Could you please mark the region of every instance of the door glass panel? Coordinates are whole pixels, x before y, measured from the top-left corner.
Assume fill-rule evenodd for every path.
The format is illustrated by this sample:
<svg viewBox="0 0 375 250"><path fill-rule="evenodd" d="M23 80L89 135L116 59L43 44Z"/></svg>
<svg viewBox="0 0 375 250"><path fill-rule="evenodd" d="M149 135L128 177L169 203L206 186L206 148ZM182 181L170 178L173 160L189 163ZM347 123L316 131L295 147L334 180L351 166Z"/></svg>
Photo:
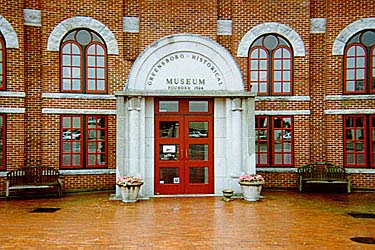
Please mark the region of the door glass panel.
<svg viewBox="0 0 375 250"><path fill-rule="evenodd" d="M195 167L189 169L189 183L192 184L208 184L208 167Z"/></svg>
<svg viewBox="0 0 375 250"><path fill-rule="evenodd" d="M178 160L178 156L179 148L177 144L171 144L165 145L167 144L161 144L160 147L160 160Z"/></svg>
<svg viewBox="0 0 375 250"><path fill-rule="evenodd" d="M207 138L208 136L208 122L189 122L189 137L194 138Z"/></svg>
<svg viewBox="0 0 375 250"><path fill-rule="evenodd" d="M159 112L178 112L179 110L179 102L177 101L160 101L159 104Z"/></svg>
<svg viewBox="0 0 375 250"><path fill-rule="evenodd" d="M178 138L179 136L179 123L175 121L162 121L164 122L160 122L160 137L163 138Z"/></svg>
<svg viewBox="0 0 375 250"><path fill-rule="evenodd" d="M179 184L179 170L176 166L176 168L171 167L173 168L160 168L160 181L159 179L160 184Z"/></svg>
<svg viewBox="0 0 375 250"><path fill-rule="evenodd" d="M208 101L189 101L189 112L208 112Z"/></svg>
<svg viewBox="0 0 375 250"><path fill-rule="evenodd" d="M189 160L208 160L208 145L206 144L190 144L189 147Z"/></svg>

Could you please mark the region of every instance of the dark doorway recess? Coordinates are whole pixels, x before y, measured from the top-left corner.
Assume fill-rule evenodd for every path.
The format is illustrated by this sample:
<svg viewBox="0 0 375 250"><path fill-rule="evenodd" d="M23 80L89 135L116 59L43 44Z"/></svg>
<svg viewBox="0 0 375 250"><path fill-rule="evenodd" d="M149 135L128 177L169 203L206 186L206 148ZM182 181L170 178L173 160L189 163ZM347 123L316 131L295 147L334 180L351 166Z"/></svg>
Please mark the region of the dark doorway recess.
<svg viewBox="0 0 375 250"><path fill-rule="evenodd" d="M52 213L57 211L61 209L59 208L35 208L37 209L33 209L33 210L29 212L34 213Z"/></svg>
<svg viewBox="0 0 375 250"><path fill-rule="evenodd" d="M351 240L358 243L371 244L375 244L375 238L371 237L353 237L349 239Z"/></svg>

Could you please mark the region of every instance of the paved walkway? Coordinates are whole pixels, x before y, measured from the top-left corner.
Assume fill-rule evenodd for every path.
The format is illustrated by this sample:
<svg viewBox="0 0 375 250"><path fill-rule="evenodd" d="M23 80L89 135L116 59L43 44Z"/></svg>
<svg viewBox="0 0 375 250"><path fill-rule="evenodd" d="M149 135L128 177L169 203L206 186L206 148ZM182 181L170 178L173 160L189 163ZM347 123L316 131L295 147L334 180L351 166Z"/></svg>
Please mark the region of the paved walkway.
<svg viewBox="0 0 375 250"><path fill-rule="evenodd" d="M264 190L264 199L257 202L246 202L240 198L230 202L223 202L220 197L168 198L154 198L132 204L109 200L110 193L93 193L69 194L60 199L55 198L18 200L20 199L0 200L0 249L185 249L351 249L375 249L375 244L364 244L351 241L351 237L375 237L375 218L355 218L347 213L375 213L375 193L329 194L306 193L302 194L292 191L276 191ZM30 212L37 208L61 208L57 211L52 213L43 213Z"/></svg>

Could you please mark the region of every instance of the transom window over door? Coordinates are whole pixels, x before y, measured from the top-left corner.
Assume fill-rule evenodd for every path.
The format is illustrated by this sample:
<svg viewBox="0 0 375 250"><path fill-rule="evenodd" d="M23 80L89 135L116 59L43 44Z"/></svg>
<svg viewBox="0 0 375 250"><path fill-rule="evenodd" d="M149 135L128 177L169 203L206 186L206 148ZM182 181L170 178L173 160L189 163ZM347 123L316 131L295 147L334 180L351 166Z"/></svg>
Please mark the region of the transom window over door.
<svg viewBox="0 0 375 250"><path fill-rule="evenodd" d="M347 44L345 49L344 60L344 94L358 94L375 93L375 31L371 30L366 30L358 33L349 40Z"/></svg>
<svg viewBox="0 0 375 250"><path fill-rule="evenodd" d="M249 78L249 89L251 89L259 95L292 95L292 60L293 56L290 44L283 38L277 35L271 34L267 34L257 39L252 45L249 51L248 60Z"/></svg>
<svg viewBox="0 0 375 250"><path fill-rule="evenodd" d="M61 45L61 91L64 92L91 93L107 93L107 49L102 39L94 32L84 29L78 29L80 30L75 30L69 33L65 36Z"/></svg>

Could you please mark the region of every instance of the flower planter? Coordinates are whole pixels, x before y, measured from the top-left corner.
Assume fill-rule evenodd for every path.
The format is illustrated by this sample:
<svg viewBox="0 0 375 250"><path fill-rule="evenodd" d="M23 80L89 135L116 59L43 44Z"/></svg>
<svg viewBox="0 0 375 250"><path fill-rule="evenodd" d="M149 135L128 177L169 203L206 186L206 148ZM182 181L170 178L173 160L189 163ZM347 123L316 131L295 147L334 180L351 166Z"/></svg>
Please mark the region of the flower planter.
<svg viewBox="0 0 375 250"><path fill-rule="evenodd" d="M132 202L136 202L138 198L138 193L139 195L140 187L144 184L142 183L132 183L134 184L124 186L120 186L120 189L122 197L122 202L130 203Z"/></svg>
<svg viewBox="0 0 375 250"><path fill-rule="evenodd" d="M264 181L254 181L250 182L239 182L240 185L243 193L244 200L253 202L259 200L260 196L261 189L263 184L264 184Z"/></svg>
<svg viewBox="0 0 375 250"><path fill-rule="evenodd" d="M234 195L234 190L230 189L225 189L221 192L223 192L223 201L231 201L233 200L232 196Z"/></svg>

